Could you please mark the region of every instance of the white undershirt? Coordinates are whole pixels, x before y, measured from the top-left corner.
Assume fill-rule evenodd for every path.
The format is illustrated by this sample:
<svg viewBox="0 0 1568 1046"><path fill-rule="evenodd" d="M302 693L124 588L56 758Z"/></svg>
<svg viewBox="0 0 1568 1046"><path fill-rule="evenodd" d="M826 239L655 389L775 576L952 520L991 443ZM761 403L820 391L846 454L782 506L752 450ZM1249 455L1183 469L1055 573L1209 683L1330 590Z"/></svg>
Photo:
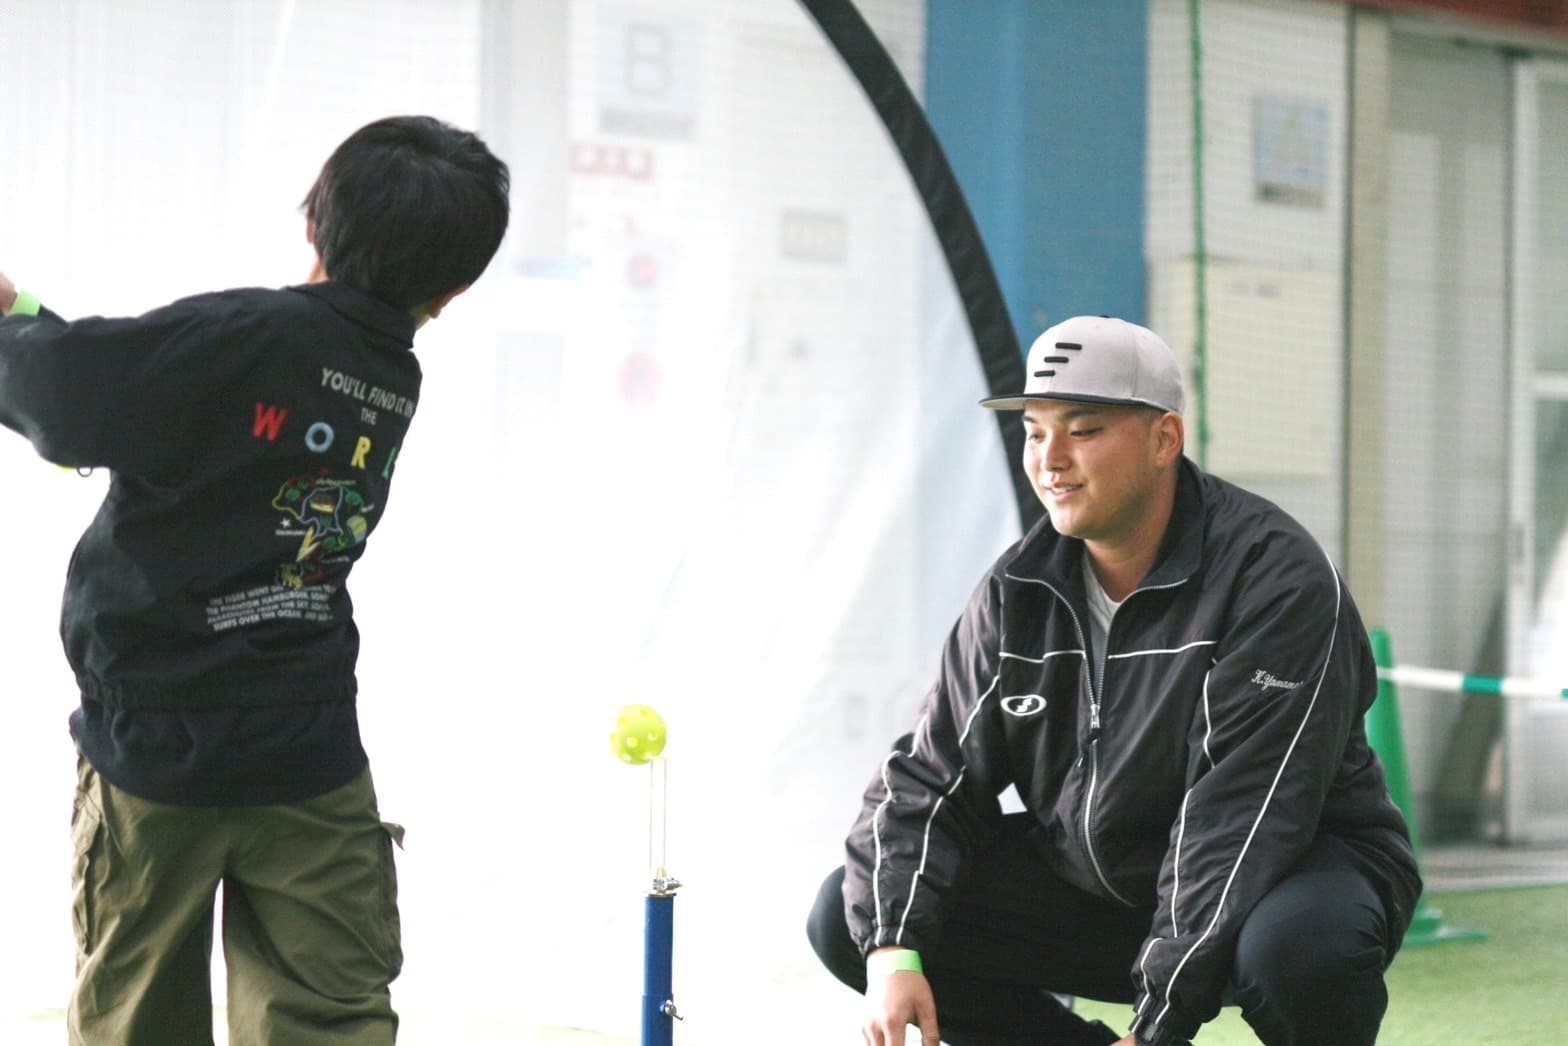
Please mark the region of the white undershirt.
<svg viewBox="0 0 1568 1046"><path fill-rule="evenodd" d="M1086 550L1083 559L1083 573L1090 619L1090 638L1097 679L1103 677L1103 666L1109 629L1113 618L1122 603L1111 599L1096 577Z"/></svg>

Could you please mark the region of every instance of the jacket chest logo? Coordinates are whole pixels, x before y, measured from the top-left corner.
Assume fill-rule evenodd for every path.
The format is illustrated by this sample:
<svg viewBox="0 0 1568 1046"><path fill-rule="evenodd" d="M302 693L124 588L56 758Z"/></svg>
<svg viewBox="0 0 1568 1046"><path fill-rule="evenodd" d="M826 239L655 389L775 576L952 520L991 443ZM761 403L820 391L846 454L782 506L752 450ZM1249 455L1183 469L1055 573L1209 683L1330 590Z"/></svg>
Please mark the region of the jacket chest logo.
<svg viewBox="0 0 1568 1046"><path fill-rule="evenodd" d="M1255 684L1259 685L1266 691L1272 688L1284 689L1288 690L1297 688L1302 685L1300 681L1291 681L1278 678L1265 670L1259 669L1254 674L1251 681Z"/></svg>
<svg viewBox="0 0 1568 1046"><path fill-rule="evenodd" d="M1013 716L1023 718L1035 715L1045 710L1047 702L1041 695L1034 694L1012 696L1002 700L1001 705L1004 711Z"/></svg>

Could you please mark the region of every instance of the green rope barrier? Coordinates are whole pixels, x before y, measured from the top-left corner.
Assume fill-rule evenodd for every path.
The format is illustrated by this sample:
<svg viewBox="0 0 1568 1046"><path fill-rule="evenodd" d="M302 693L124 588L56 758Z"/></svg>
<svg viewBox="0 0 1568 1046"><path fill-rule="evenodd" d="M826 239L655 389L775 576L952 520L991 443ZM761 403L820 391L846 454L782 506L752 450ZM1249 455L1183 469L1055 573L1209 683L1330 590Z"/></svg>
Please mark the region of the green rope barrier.
<svg viewBox="0 0 1568 1046"><path fill-rule="evenodd" d="M1409 666L1389 666L1379 669L1379 677L1393 683L1423 689L1454 693L1471 693L1507 697L1538 698L1568 698L1568 688L1557 686L1555 682L1521 677L1494 677L1470 675L1461 672Z"/></svg>

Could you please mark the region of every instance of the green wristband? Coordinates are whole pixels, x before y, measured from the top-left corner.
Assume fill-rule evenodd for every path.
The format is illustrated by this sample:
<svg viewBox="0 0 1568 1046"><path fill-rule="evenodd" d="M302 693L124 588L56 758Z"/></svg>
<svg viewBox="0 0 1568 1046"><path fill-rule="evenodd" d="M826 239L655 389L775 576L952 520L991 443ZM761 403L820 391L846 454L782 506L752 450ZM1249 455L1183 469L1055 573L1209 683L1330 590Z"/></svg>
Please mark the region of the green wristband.
<svg viewBox="0 0 1568 1046"><path fill-rule="evenodd" d="M9 315L38 316L42 304L37 297L25 290L17 289L15 300L9 311Z"/></svg>
<svg viewBox="0 0 1568 1046"><path fill-rule="evenodd" d="M923 966L918 952L910 949L898 949L875 953L867 958L867 968L868 976L887 976L896 972L907 971L923 974Z"/></svg>

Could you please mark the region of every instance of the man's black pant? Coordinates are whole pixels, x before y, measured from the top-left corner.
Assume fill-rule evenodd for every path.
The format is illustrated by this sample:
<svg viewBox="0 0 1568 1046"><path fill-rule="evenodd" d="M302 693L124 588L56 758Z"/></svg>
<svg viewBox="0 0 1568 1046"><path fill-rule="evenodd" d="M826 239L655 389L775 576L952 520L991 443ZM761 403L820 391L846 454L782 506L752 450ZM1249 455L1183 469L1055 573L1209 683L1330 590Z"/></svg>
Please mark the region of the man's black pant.
<svg viewBox="0 0 1568 1046"><path fill-rule="evenodd" d="M944 1041L957 1046L1052 1046L1051 1028L1061 1027L1061 1007L1048 993L1130 1004L1136 995L1130 973L1153 921L1153 908L1129 908L1080 891L1047 871L1024 837L1025 818L1009 817L1001 840L978 860L935 949L921 957L935 997ZM1238 940L1225 1002L1241 1006L1245 1018L1267 1046L1372 1046L1388 1002L1383 976L1406 927L1388 925L1383 903L1345 844L1325 835L1248 916ZM864 962L845 925L841 867L824 881L806 927L815 951L833 974L858 992L866 990Z"/></svg>

